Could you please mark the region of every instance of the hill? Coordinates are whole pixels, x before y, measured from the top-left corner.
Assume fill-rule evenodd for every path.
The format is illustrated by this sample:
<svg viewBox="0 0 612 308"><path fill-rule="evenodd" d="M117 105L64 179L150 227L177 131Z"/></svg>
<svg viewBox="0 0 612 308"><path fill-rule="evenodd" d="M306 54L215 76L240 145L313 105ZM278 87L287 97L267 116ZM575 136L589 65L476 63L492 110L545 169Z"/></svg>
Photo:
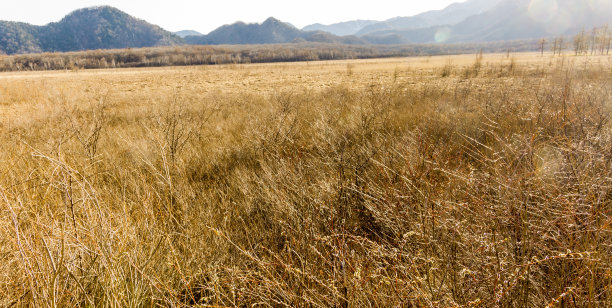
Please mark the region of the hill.
<svg viewBox="0 0 612 308"><path fill-rule="evenodd" d="M165 46L183 44L183 39L159 27L133 17L115 8L107 6L100 6L77 10L64 17L61 21L43 26L35 26L23 23L9 22L0 22L0 51L8 54L42 52L55 52L139 47Z"/></svg>
<svg viewBox="0 0 612 308"><path fill-rule="evenodd" d="M253 44L277 44L308 41L309 42L317 42L341 44L368 44L366 40L353 36L338 36L322 31L303 31L290 24L271 17L260 24L239 22L229 25L225 25L217 29L206 35L192 36L185 37L185 41L189 44L196 45L222 45L226 44L230 45Z"/></svg>
<svg viewBox="0 0 612 308"><path fill-rule="evenodd" d="M302 31L287 23L282 22L276 19L271 17L261 24L253 23L249 24L242 22L237 22L233 24L220 27L206 35L198 36L189 36L185 38L188 44L210 44L214 45L225 44L263 44L286 43L294 40L303 36Z"/></svg>
<svg viewBox="0 0 612 308"><path fill-rule="evenodd" d="M355 21L350 21L332 24L330 25L325 25L318 23L307 26L302 29L304 31L322 31L330 33L339 36L354 35L367 26L378 23L380 21L368 20L353 20Z"/></svg>
<svg viewBox="0 0 612 308"><path fill-rule="evenodd" d="M184 38L188 36L198 36L203 35L203 34L197 31L191 30L184 30L180 31L174 32L174 34L182 38Z"/></svg>
<svg viewBox="0 0 612 308"><path fill-rule="evenodd" d="M43 51L40 45L38 38L39 27L38 27L24 23L4 21L0 21L0 54L4 53L8 54L31 53L39 52Z"/></svg>

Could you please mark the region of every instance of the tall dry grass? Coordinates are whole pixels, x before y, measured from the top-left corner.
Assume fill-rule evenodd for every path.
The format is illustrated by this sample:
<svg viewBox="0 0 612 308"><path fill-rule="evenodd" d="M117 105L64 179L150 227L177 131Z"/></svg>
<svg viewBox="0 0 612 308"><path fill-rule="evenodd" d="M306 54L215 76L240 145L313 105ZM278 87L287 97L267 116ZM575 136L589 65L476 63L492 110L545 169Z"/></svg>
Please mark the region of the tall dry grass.
<svg viewBox="0 0 612 308"><path fill-rule="evenodd" d="M110 88L98 91L69 92L19 88L27 85L14 82L0 88L1 108L19 111L0 122L0 211L0 305L45 307L236 306L387 307L610 307L612 303L612 127L611 120L612 70L606 65L580 66L566 61L542 68L521 67L518 63L456 67L449 61L443 69L445 79L436 72L422 76L419 83L405 83L396 71L395 83L375 83L363 90L341 85L321 91L299 90L268 96L252 93L203 95L188 91L132 100Z"/></svg>

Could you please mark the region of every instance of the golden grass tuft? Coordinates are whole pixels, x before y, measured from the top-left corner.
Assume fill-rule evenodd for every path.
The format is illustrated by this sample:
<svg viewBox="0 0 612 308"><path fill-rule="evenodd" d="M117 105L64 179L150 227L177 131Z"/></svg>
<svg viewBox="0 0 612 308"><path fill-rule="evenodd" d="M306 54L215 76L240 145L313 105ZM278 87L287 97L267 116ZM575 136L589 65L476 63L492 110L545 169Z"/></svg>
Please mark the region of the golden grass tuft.
<svg viewBox="0 0 612 308"><path fill-rule="evenodd" d="M406 59L208 67L11 74L0 75L0 268L0 306L199 306L448 307L606 307L612 304L612 182L612 67L608 57L571 57L548 59L519 54L510 60L502 55L465 56Z"/></svg>

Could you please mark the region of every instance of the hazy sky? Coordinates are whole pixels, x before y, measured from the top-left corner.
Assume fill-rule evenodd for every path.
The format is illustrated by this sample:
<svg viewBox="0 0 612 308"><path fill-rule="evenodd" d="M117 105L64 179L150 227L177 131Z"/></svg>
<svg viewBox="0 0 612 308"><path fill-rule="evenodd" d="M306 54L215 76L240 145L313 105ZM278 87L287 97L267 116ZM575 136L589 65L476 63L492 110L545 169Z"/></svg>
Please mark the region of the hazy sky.
<svg viewBox="0 0 612 308"><path fill-rule="evenodd" d="M298 1L276 0L200 0L87 0L2 0L0 11L0 20L18 21L41 25L58 20L75 9L98 5L112 5L134 16L173 31L188 29L207 33L222 25L232 23L239 20L246 22L261 22L272 16L300 27L317 22L325 24L356 19L367 19L382 20L398 16L410 16L427 10L440 9L454 2L464 2L464 0L360 0L306 0Z"/></svg>

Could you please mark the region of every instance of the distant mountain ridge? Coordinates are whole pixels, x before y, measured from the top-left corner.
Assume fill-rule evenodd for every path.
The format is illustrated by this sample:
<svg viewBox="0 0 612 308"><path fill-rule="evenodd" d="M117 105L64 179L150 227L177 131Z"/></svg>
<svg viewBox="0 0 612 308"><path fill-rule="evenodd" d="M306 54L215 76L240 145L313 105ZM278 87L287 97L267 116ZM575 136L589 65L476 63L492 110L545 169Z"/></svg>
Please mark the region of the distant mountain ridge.
<svg viewBox="0 0 612 308"><path fill-rule="evenodd" d="M469 0L464 2L452 4L441 10L428 11L414 16L393 18L385 21L365 24L360 24L356 21L352 21L325 26L317 24L309 26L303 29L326 29L331 32L350 24L354 35L372 44L445 43L478 42L530 39L563 35L573 35L584 29L589 30L612 22L612 0L552 0L548 1L516 0Z"/></svg>
<svg viewBox="0 0 612 308"><path fill-rule="evenodd" d="M354 35L367 26L375 24L380 21L368 20L354 20L352 21L342 22L329 25L325 25L318 23L307 26L301 29L304 31L322 31L330 33L334 35L341 36Z"/></svg>
<svg viewBox="0 0 612 308"><path fill-rule="evenodd" d="M183 31L178 31L173 33L179 36L179 37L184 38L188 36L198 36L203 35L203 34L197 31L193 30L181 30Z"/></svg>
<svg viewBox="0 0 612 308"><path fill-rule="evenodd" d="M394 35L413 43L422 43L445 42L449 43L462 42L480 42L527 39L576 34L582 30L602 26L612 21L612 1L607 5L594 6L583 0L555 0L557 6L553 8L546 6L538 6L529 0L501 0L492 8L479 14L473 15L454 25L445 25L414 29L394 30L384 30L369 34L376 36L387 36Z"/></svg>
<svg viewBox="0 0 612 308"><path fill-rule="evenodd" d="M368 20L357 20L325 26L318 24L299 29L289 23L271 17L259 24L239 22L222 26L205 35L192 30L188 30L171 33L157 26L131 16L115 8L107 6L91 7L74 11L58 22L37 26L19 22L0 21L0 54L11 54L129 48L191 44L197 45L248 44L281 44L303 42L361 45L376 44L386 45L395 44L480 42L529 39L574 34L610 23L612 19L612 0L468 0L464 2L452 4L441 10L430 11L409 17L399 17L380 22ZM354 35L343 35L346 33L357 33Z"/></svg>
<svg viewBox="0 0 612 308"><path fill-rule="evenodd" d="M381 31L396 30L407 30L444 25L453 25L463 21L469 17L488 11L497 5L502 0L469 0L461 3L454 3L441 10L435 10L429 11L416 15L408 17L398 17L374 24L366 26L355 34L359 36L363 36Z"/></svg>
<svg viewBox="0 0 612 308"><path fill-rule="evenodd" d="M464 2L454 3L441 10L435 10L427 11L417 15L406 17L396 17L384 21L364 20L356 20L337 23L329 25L315 24L304 27L302 30L307 31L311 31L315 30L328 32L338 36L346 35L367 36L376 32L394 30L405 30L431 27L441 25L453 25L462 21L469 17L486 11L492 8L502 0L469 0Z"/></svg>
<svg viewBox="0 0 612 308"><path fill-rule="evenodd" d="M206 35L194 36L189 36L185 37L185 41L189 44L208 45L235 44L273 44L288 43L304 41L346 44L367 44L368 42L360 38L349 36L336 36L332 34L320 31L303 31L290 24L271 17L261 23L262 24L238 22L220 27Z"/></svg>
<svg viewBox="0 0 612 308"><path fill-rule="evenodd" d="M107 6L99 6L76 10L65 17L61 21L42 26L36 26L24 23L0 21L0 51L8 54L42 52L57 52L104 49L177 45L185 43L181 38L159 27L133 17L115 8Z"/></svg>
<svg viewBox="0 0 612 308"><path fill-rule="evenodd" d="M270 17L261 24L239 22L229 25L225 25L220 27L206 35L198 36L189 36L185 38L188 43L195 42L199 44L266 44L285 43L290 42L302 35L301 31L287 23L281 22L280 20Z"/></svg>

